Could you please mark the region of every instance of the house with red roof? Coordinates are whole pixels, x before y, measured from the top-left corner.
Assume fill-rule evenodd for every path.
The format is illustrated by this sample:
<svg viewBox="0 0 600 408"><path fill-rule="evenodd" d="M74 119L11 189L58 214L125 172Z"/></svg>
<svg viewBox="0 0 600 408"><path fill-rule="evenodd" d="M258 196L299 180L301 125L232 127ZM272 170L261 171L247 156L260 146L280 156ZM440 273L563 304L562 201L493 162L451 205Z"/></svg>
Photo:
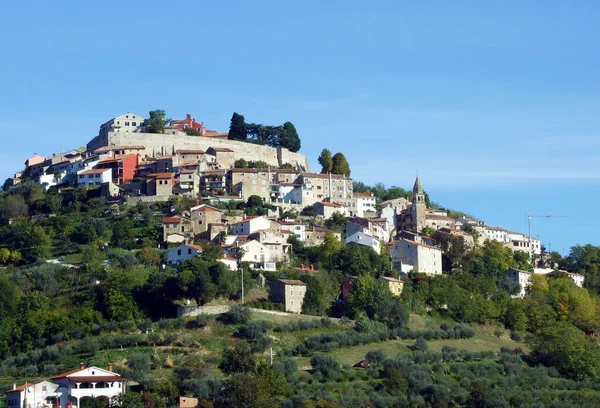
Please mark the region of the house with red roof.
<svg viewBox="0 0 600 408"><path fill-rule="evenodd" d="M167 259L168 265L174 266L178 264L183 261L190 259L199 255L202 251L202 247L198 245L185 243L175 248L168 252Z"/></svg>
<svg viewBox="0 0 600 408"><path fill-rule="evenodd" d="M32 382L26 382L18 387L14 381L12 389L6 391L6 405L11 408L42 407L46 406L78 408L87 401L95 398L103 402L107 405L113 402L123 391L123 380L120 375L112 371L112 364L106 369L93 366L89 367L81 363L79 369L72 370L53 377L50 381Z"/></svg>

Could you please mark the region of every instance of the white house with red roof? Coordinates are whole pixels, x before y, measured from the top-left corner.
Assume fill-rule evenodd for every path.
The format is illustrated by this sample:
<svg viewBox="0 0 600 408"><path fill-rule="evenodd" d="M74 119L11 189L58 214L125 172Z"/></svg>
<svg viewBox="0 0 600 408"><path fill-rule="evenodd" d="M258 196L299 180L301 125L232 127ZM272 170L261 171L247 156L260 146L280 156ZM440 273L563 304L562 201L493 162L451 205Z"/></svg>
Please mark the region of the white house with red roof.
<svg viewBox="0 0 600 408"><path fill-rule="evenodd" d="M81 364L79 369L73 370L59 375L51 379L52 383L59 385L57 390L59 405L61 407L71 406L75 408L85 401L92 398L96 398L108 404L108 403L123 393L123 379L119 374L112 372L112 365L109 365L107 370L93 366L89 367Z"/></svg>
<svg viewBox="0 0 600 408"><path fill-rule="evenodd" d="M41 407L44 406L57 406L60 399L61 392L58 385L48 381L42 381L37 383L31 382L27 382L19 386L14 381L12 389L6 391L6 405L10 408Z"/></svg>
<svg viewBox="0 0 600 408"><path fill-rule="evenodd" d="M271 221L262 215L257 217L249 217L241 221L236 223L230 224L232 231L231 233L234 235L248 235L257 231L265 229L269 229L271 226Z"/></svg>
<svg viewBox="0 0 600 408"><path fill-rule="evenodd" d="M83 171L78 173L77 178L77 184L81 186L99 186L104 183L112 182L112 169L107 168L105 169L92 169Z"/></svg>
<svg viewBox="0 0 600 408"><path fill-rule="evenodd" d="M168 265L176 265L183 261L190 259L197 256L202 252L202 247L198 245L185 243L175 248L168 252L167 259Z"/></svg>
<svg viewBox="0 0 600 408"><path fill-rule="evenodd" d="M224 264L230 269L234 271L238 271L238 263L236 259L228 255L224 254L218 261Z"/></svg>

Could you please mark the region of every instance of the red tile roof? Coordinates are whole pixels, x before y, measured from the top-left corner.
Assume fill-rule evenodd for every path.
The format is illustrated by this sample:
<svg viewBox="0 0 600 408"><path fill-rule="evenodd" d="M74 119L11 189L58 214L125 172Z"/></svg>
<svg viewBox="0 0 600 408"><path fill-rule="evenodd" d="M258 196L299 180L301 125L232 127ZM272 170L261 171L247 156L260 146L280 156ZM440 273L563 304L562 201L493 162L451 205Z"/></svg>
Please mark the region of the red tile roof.
<svg viewBox="0 0 600 408"><path fill-rule="evenodd" d="M160 179L165 179L174 178L174 173L152 173L154 174L150 174L146 177L150 177Z"/></svg>
<svg viewBox="0 0 600 408"><path fill-rule="evenodd" d="M57 379L64 378L70 375L74 374L83 370L88 367L83 367L85 368L80 368L63 373L58 375L59 376L52 377L52 379Z"/></svg>
<svg viewBox="0 0 600 408"><path fill-rule="evenodd" d="M214 148L212 149L216 152L232 152L234 151L228 148Z"/></svg>
<svg viewBox="0 0 600 408"><path fill-rule="evenodd" d="M106 168L104 169L92 169L81 172L79 175L85 175L100 174L104 173L108 171L112 171L112 169Z"/></svg>
<svg viewBox="0 0 600 408"><path fill-rule="evenodd" d="M180 223L182 220L182 218L180 217L164 217L162 220L163 223Z"/></svg>
<svg viewBox="0 0 600 408"><path fill-rule="evenodd" d="M324 206L331 207L340 208L338 207L343 207L343 206L337 203L325 202L321 202L317 203L320 204Z"/></svg>
<svg viewBox="0 0 600 408"><path fill-rule="evenodd" d="M95 381L93 382L104 381L122 381L122 380L121 376L117 375L111 376L110 375L104 376L99 376L93 375L91 376L72 376L68 377L69 381L76 382L88 382Z"/></svg>
<svg viewBox="0 0 600 408"><path fill-rule="evenodd" d="M204 249L201 246L193 244L191 244L187 243L189 244L184 244L182 245L190 247L199 251L201 251Z"/></svg>

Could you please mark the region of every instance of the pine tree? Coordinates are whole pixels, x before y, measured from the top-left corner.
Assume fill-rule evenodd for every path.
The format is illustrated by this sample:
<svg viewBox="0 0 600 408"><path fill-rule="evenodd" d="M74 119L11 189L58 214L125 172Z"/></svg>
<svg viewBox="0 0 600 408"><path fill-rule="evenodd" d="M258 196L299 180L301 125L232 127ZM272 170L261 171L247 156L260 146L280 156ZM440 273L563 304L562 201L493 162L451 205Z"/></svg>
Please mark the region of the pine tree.
<svg viewBox="0 0 600 408"><path fill-rule="evenodd" d="M233 140L238 140L245 141L247 138L246 125L244 116L234 112L232 116L229 130L228 139Z"/></svg>
<svg viewBox="0 0 600 408"><path fill-rule="evenodd" d="M318 156L318 161L319 163L322 167L321 173L325 174L331 172L332 170L333 164L331 152L329 149L325 148L326 149L323 149L319 157Z"/></svg>
<svg viewBox="0 0 600 408"><path fill-rule="evenodd" d="M349 177L351 172L349 165L345 157L342 153L336 153L332 158L332 167L331 172L334 174L343 174Z"/></svg>
<svg viewBox="0 0 600 408"><path fill-rule="evenodd" d="M292 123L288 121L283 124L280 135L279 142L279 146L286 148L292 152L298 152L301 146L301 142L295 127Z"/></svg>

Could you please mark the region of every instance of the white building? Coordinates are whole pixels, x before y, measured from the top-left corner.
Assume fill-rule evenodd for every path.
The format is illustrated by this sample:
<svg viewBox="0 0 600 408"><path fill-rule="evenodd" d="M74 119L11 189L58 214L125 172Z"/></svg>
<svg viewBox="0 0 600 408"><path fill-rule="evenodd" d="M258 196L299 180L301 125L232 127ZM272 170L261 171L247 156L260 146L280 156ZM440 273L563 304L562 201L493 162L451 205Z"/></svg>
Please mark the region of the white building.
<svg viewBox="0 0 600 408"><path fill-rule="evenodd" d="M257 231L265 229L269 229L271 226L271 221L262 215L258 217L249 217L242 221L236 223L230 224L232 231L232 235L248 235Z"/></svg>
<svg viewBox="0 0 600 408"><path fill-rule="evenodd" d="M287 204L302 204L302 185L298 183L283 183L281 182L272 184L270 188L270 198L272 203Z"/></svg>
<svg viewBox="0 0 600 408"><path fill-rule="evenodd" d="M77 176L77 185L90 186L99 186L104 183L112 182L112 169L95 169L87 170L80 172Z"/></svg>
<svg viewBox="0 0 600 408"><path fill-rule="evenodd" d="M372 218L348 217L346 224L346 233L348 237L359 231L375 237L382 242L388 242L390 239L393 224L389 224L387 218Z"/></svg>
<svg viewBox="0 0 600 408"><path fill-rule="evenodd" d="M417 241L413 241L408 239L402 238L389 244L390 253L394 269L404 273L411 270L429 275L438 275L442 274L442 251L438 248L422 243L420 237L416 236Z"/></svg>
<svg viewBox="0 0 600 408"><path fill-rule="evenodd" d="M356 202L356 211L354 215L355 216L359 217L374 216L376 212L376 197L372 194L364 194L356 193L352 196Z"/></svg>
<svg viewBox="0 0 600 408"><path fill-rule="evenodd" d="M123 380L119 374L112 372L112 366L107 370L96 367L87 367L82 363L80 369L67 372L52 378L52 383L58 384L58 391L62 391L59 397L59 406L64 407L70 404L74 407L80 407L80 404L89 399L96 398L108 404L122 393L123 385Z"/></svg>
<svg viewBox="0 0 600 408"><path fill-rule="evenodd" d="M255 240L251 240L239 245L238 250L242 251L241 261L244 262L258 263L263 264L272 261L272 256L270 248L263 244Z"/></svg>
<svg viewBox="0 0 600 408"><path fill-rule="evenodd" d="M529 282L532 272L521 270L514 268L510 268L504 273L508 278L514 282L519 283L521 289L518 295L522 298L525 296L527 287L529 286Z"/></svg>
<svg viewBox="0 0 600 408"><path fill-rule="evenodd" d="M190 259L196 256L202 252L202 247L198 245L190 244L182 244L168 252L167 261L169 265L176 265L183 261Z"/></svg>
<svg viewBox="0 0 600 408"><path fill-rule="evenodd" d="M488 239L502 243L506 243L509 242L508 237L507 238L508 231L502 228L498 227L485 226L483 231L484 235L488 237Z"/></svg>
<svg viewBox="0 0 600 408"><path fill-rule="evenodd" d="M29 382L17 387L15 381L11 390L6 391L6 406L10 408L40 407L51 406L55 406L60 399L61 393L58 389L58 385L47 381L43 381L38 383Z"/></svg>
<svg viewBox="0 0 600 408"><path fill-rule="evenodd" d="M226 255L222 255L224 256L218 261L224 264L230 269L234 271L238 271L238 264L236 259L232 257Z"/></svg>
<svg viewBox="0 0 600 408"><path fill-rule="evenodd" d="M345 244L350 244L352 243L369 247L373 249L377 254L381 254L381 243L376 237L367 234L361 231L357 231L345 239Z"/></svg>
<svg viewBox="0 0 600 408"><path fill-rule="evenodd" d="M126 114L118 116L108 121L101 125L99 131L99 135L105 135L111 132L121 133L134 132L139 132L143 126L144 118L138 115L133 114L130 112L126 113Z"/></svg>
<svg viewBox="0 0 600 408"><path fill-rule="evenodd" d="M580 274L569 272L562 270L558 270L551 268L534 268L534 274L539 274L546 275L550 276L556 272L559 272L564 273L570 277L575 283L578 287L583 287L584 280L584 276Z"/></svg>

